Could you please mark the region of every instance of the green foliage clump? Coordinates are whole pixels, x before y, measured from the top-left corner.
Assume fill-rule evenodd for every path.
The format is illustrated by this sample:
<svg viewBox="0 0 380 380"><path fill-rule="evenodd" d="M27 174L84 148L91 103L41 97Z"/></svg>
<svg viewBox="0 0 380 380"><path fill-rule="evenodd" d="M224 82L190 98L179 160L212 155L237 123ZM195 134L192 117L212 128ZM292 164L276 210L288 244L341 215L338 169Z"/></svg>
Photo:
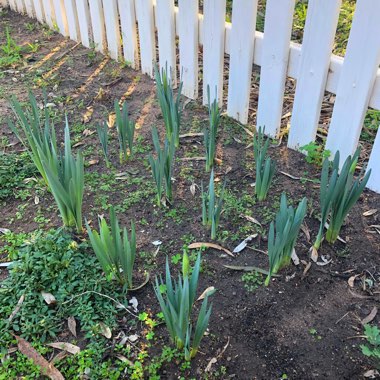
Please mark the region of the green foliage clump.
<svg viewBox="0 0 380 380"><path fill-rule="evenodd" d="M218 198L215 193L214 176L214 171L212 170L210 178L209 185L207 192L203 190L203 182L201 185L202 211L202 221L203 225L209 227L211 230L211 239L215 239L217 231L219 225L220 217L222 210L224 195L225 183Z"/></svg>
<svg viewBox="0 0 380 380"><path fill-rule="evenodd" d="M89 255L84 243L78 245L70 236L61 231L52 231L45 234L41 233L19 250L18 258L9 268L9 277L3 281L0 291L0 334L5 341L10 339L10 332L20 335L26 339L35 339L39 337L41 342L45 342L49 338L54 338L66 322L68 317L74 317L80 324L81 331L85 333L88 338L92 338L98 334L100 330L99 322L103 322L111 328L116 325L117 306L114 301L101 295L110 295L120 303L124 301L122 293L113 287L106 277L101 275L102 270L95 256ZM47 305L40 292L52 293L56 300L56 304ZM23 295L24 300L19 310L11 321L8 320L19 300Z"/></svg>
<svg viewBox="0 0 380 380"><path fill-rule="evenodd" d="M153 127L152 134L153 142L156 154L156 158L153 157L153 155L149 155L149 161L152 171L153 176L156 186L156 201L158 206L161 206L162 200L163 182L164 185L166 200L172 203L173 199L172 182L172 178L173 160L175 152L175 145L173 137L170 141L166 136L163 149L161 148L157 129Z"/></svg>
<svg viewBox="0 0 380 380"><path fill-rule="evenodd" d="M182 111L181 106L181 99L182 83L181 81L175 99L172 86L168 73L167 67L160 72L156 65L154 69L157 89L157 96L163 117L165 125L167 137L169 141L173 139L175 147L179 148L179 132L180 128Z"/></svg>
<svg viewBox="0 0 380 380"><path fill-rule="evenodd" d="M257 197L260 202L266 199L275 171L275 164L272 160L267 154L268 149L270 140L269 137L265 139L264 132L265 134L265 130L260 127L254 137L253 145L254 147L254 155L256 167L256 177L255 192Z"/></svg>
<svg viewBox="0 0 380 380"><path fill-rule="evenodd" d="M35 166L26 152L20 154L12 153L0 153L0 201L10 197L17 196L17 192L28 187L28 184L24 181L28 178L34 177L38 172Z"/></svg>
<svg viewBox="0 0 380 380"><path fill-rule="evenodd" d="M135 225L131 221L131 232L129 236L126 228L121 229L113 207L111 205L110 210L110 227L104 218L99 222L99 232L91 229L87 223L87 229L91 244L102 267L108 278L115 278L123 285L127 285L128 289L132 289L133 270L136 256L136 240Z"/></svg>
<svg viewBox="0 0 380 380"><path fill-rule="evenodd" d="M268 287L271 276L276 273L282 268L289 264L294 247L299 234L300 228L306 214L307 206L307 199L303 198L295 211L292 206L288 206L286 196L283 192L281 197L280 208L276 216L275 221L271 222L269 230L268 241L269 273L264 284Z"/></svg>
<svg viewBox="0 0 380 380"><path fill-rule="evenodd" d="M306 153L306 154L305 158L308 163L317 164L315 165L321 166L323 162L325 159L330 157L331 153L329 150L325 150L323 145L321 145L315 142L310 142L310 143L303 146L299 148L301 152L302 151Z"/></svg>
<svg viewBox="0 0 380 380"><path fill-rule="evenodd" d="M312 249L316 251L319 249L323 238L324 230L328 217L330 217L330 221L326 235L326 240L330 243L334 243L337 239L342 226L346 217L351 209L357 201L362 193L368 181L371 171L370 169L365 175L361 172L358 177L354 177L360 151L358 148L353 156L348 156L340 170L340 157L339 150L336 154L332 163L327 159L325 159L322 167L320 191L321 221L317 237Z"/></svg>
<svg viewBox="0 0 380 380"><path fill-rule="evenodd" d="M0 67L8 67L13 65L17 63L22 60L22 47L16 43L13 39L10 34L9 28L7 26L5 32L6 39L6 43L0 46Z"/></svg>
<svg viewBox="0 0 380 380"><path fill-rule="evenodd" d="M172 281L168 259L166 261L166 271L165 282L161 277L156 279L154 289L161 308L168 331L173 342L179 350L184 350L186 360L189 360L195 356L198 351L199 346L208 325L212 309L212 305L208 306L208 298L213 292L206 294L199 312L197 321L193 333L193 326L191 322L191 316L196 298L201 260L199 253L194 267L190 269L189 258L186 252L184 252L182 270L182 276L178 275L178 281Z"/></svg>
<svg viewBox="0 0 380 380"><path fill-rule="evenodd" d="M216 97L211 103L210 96L210 89L208 85L207 90L208 101L209 123L209 128L204 128L204 144L206 152L206 171L209 172L213 168L216 151L216 143L217 131L220 121L221 114Z"/></svg>
<svg viewBox="0 0 380 380"><path fill-rule="evenodd" d="M374 359L377 368L380 368L380 329L376 326L371 326L367 324L364 328L365 330L365 335L367 340L367 344L363 345L360 346L364 355L373 359Z"/></svg>
<svg viewBox="0 0 380 380"><path fill-rule="evenodd" d="M119 156L120 160L120 163L127 160L127 158L133 156L133 148L135 133L135 122L129 118L127 106L126 102L123 103L122 110L120 110L117 100L115 100L114 106L116 118L116 128L117 128L120 150Z"/></svg>

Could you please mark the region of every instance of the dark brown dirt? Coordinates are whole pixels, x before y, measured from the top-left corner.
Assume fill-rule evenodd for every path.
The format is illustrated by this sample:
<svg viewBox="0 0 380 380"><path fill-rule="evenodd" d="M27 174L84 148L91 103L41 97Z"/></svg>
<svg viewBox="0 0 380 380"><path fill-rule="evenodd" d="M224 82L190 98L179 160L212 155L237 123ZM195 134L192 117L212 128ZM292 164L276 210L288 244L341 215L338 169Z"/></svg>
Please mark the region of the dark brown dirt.
<svg viewBox="0 0 380 380"><path fill-rule="evenodd" d="M320 253L333 261L324 267L314 264L303 277L305 263L287 268L266 288L262 286L252 293L247 292L241 279L242 272L228 270L223 265L252 265L267 268L267 256L248 247L235 259L210 249L203 254L204 266L199 290L215 285L217 292L213 297L213 311L208 336L203 339L199 353L185 377L206 378L205 369L212 357L219 357L208 378L279 379L286 374L289 379L359 379L372 365L360 352L362 329L360 322L379 302L380 254L380 235L368 226L379 223L379 213L364 218L363 211L380 208L380 196L366 190L353 210L340 234L347 244L339 242L332 246L324 243ZM11 115L5 96L13 95L26 100L28 87L41 97L41 88L37 86L42 80L47 86L50 100L56 104L58 113L67 112L71 127L82 123L93 132L97 123L107 118L113 107L114 100L125 96L131 115L138 122L143 148L151 148L150 127L156 125L163 131L163 124L155 97L154 83L150 78L128 68L123 68L98 54L92 55L84 48L56 34L48 36L42 28L29 33L24 24L30 20L10 12L0 17L0 43L4 42L3 25L10 23L13 37L20 45L38 40L41 46L37 53L30 54L24 66L4 71L0 78L1 97L0 102L0 136L16 142L4 120ZM319 179L319 168L306 163L302 155L287 149L284 140L279 147L272 148L270 153L277 162L278 172L267 202L249 202L241 212L237 205L222 215L220 230L229 232L217 242L231 250L250 233L259 232L259 236L249 246L266 250L265 234L283 190L295 204L305 195L309 200L309 212L306 221L312 241L302 232L295 249L302 261L309 263L308 252L318 228L318 183L291 179L279 171L298 177ZM204 161L176 161L174 175L175 215L153 206L153 195L141 199L120 214L121 223L127 224L131 218L136 219L140 251L154 253L153 240L161 239L163 243L155 263L163 273L165 256L181 253L184 235L192 235L192 241L209 241L209 237L201 223L199 188L193 197L189 188L193 181L198 185L208 182L208 175L204 173ZM222 180L227 178L227 190L237 198L253 192L254 172L252 164L252 148L246 149L250 138L239 125L224 117L219 139L218 156L222 161L215 174ZM43 228L60 227L60 220L50 195L45 192L36 206L30 198L21 220L12 220L21 200L11 199L1 206L1 226L16 232L29 232L39 227L34 220L38 210L49 220ZM105 210L99 203L99 194L103 195L106 202L118 205L141 185L132 184L132 174L127 180L115 183L110 190L102 190L98 184L86 190L84 216L94 219ZM144 160L148 152L137 153L136 158L123 165L118 164L116 137L112 131L111 160L118 173L133 169L139 171L138 175L151 183L151 173ZM86 161L99 160L97 164L88 167L87 173L107 173L96 134L80 136L81 149L94 148L86 154ZM183 117L183 130L199 132L207 121L207 111L194 101L186 105ZM202 139L198 137L184 139L177 153L177 158L203 155ZM159 310L151 285L136 293L142 309ZM179 370L173 365L164 369L163 378L172 379L180 377ZM263 224L262 230L239 216L240 212L252 215ZM157 346L169 343L165 329L161 325L156 332L160 337ZM365 278L374 280L374 287L362 290ZM347 281L354 274L360 274L352 290ZM226 366L227 375L212 375L221 366ZM42 64L45 57L56 47L61 48ZM61 134L63 125L61 119L56 125ZM21 149L19 144L5 150ZM380 322L378 315L373 323Z"/></svg>

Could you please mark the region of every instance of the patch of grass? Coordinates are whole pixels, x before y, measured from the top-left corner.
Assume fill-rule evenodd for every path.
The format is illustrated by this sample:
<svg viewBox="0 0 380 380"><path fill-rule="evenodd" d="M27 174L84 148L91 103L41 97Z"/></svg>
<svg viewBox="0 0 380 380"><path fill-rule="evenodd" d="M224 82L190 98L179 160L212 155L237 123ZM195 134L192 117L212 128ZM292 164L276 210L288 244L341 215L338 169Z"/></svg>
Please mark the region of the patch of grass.
<svg viewBox="0 0 380 380"><path fill-rule="evenodd" d="M26 151L21 153L0 153L0 201L6 200L7 198L16 197L24 199L31 194L24 194L33 186L33 182L26 180L37 175L38 172L29 155Z"/></svg>
<svg viewBox="0 0 380 380"><path fill-rule="evenodd" d="M245 289L249 292L253 292L259 288L260 286L264 284L263 276L261 273L254 271L250 272L248 272L244 274L241 278L244 283L244 285Z"/></svg>
<svg viewBox="0 0 380 380"><path fill-rule="evenodd" d="M0 46L0 68L5 68L14 65L18 64L22 59L22 47L17 44L11 36L8 26L5 29L5 36L6 40L5 44Z"/></svg>

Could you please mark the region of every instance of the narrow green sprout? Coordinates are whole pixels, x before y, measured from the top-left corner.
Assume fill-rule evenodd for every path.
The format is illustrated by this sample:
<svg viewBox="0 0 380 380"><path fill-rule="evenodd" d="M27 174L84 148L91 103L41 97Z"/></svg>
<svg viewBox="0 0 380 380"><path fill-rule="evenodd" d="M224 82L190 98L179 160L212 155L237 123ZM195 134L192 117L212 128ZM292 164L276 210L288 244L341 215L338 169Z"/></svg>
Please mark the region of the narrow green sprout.
<svg viewBox="0 0 380 380"><path fill-rule="evenodd" d="M199 253L194 266L190 271L189 259L185 251L183 259L183 264L182 277L180 274L177 281L172 281L168 259L166 259L166 271L165 282L162 277L156 278L154 289L162 311L168 331L173 342L179 350L184 350L185 354L185 359L189 360L195 356L198 351L201 341L209 323L212 307L212 305L208 306L208 298L215 292L208 292L205 297L202 304L195 327L194 334L192 333L193 327L191 320L191 316L193 312L193 307L196 299L201 261L201 257Z"/></svg>
<svg viewBox="0 0 380 380"><path fill-rule="evenodd" d="M82 232L82 210L84 187L84 162L82 153L78 152L75 159L72 153L68 122L66 117L66 123L64 137L65 148L64 149L64 155L60 154L58 155L55 149L52 150L52 154L50 160L43 160L42 163L47 179L49 187L58 207L65 227L71 228L75 227L78 234Z"/></svg>
<svg viewBox="0 0 380 380"><path fill-rule="evenodd" d="M179 146L179 133L182 113L181 96L183 82L181 81L178 89L176 98L174 98L174 94L171 82L168 75L168 71L167 67L160 72L156 64L154 70L155 74L155 78L157 89L157 96L163 117L168 139L170 142L174 137L174 144L177 149Z"/></svg>
<svg viewBox="0 0 380 380"><path fill-rule="evenodd" d="M281 197L280 208L276 216L275 221L271 222L269 230L268 241L269 273L264 284L268 287L271 276L277 273L282 268L288 265L303 221L306 214L307 206L307 199L303 198L295 211L291 205L288 208L286 196L283 192Z"/></svg>
<svg viewBox="0 0 380 380"><path fill-rule="evenodd" d="M342 226L346 217L351 209L357 201L362 193L368 181L371 171L370 169L364 176L362 171L357 178L353 178L361 149L357 149L353 156L348 156L339 172L339 167L340 155L338 150L335 155L332 163L326 158L323 163L321 175L320 195L321 215L321 221L318 234L312 249L316 251L319 249L323 239L324 230L328 217L330 217L330 222L326 234L326 240L330 243L334 243L337 239Z"/></svg>
<svg viewBox="0 0 380 380"><path fill-rule="evenodd" d="M112 205L110 208L110 226L103 217L99 224L99 232L91 229L86 221L87 230L92 247L103 269L108 278L115 278L121 285L125 286L129 289L133 289L133 271L136 254L136 235L134 222L131 222L131 232L129 237L126 227L122 231Z"/></svg>
<svg viewBox="0 0 380 380"><path fill-rule="evenodd" d="M216 97L211 104L210 97L210 89L208 85L207 90L208 101L209 123L209 128L204 128L204 144L206 152L206 171L209 172L213 168L216 150L216 145L217 129L220 123L220 116L221 116Z"/></svg>
<svg viewBox="0 0 380 380"><path fill-rule="evenodd" d="M119 143L120 149L120 163L126 160L133 155L133 147L135 131L135 125L134 121L130 120L128 115L128 111L126 102L123 103L122 109L121 111L117 100L115 100L114 106L116 118L115 122L118 134Z"/></svg>
<svg viewBox="0 0 380 380"><path fill-rule="evenodd" d="M156 197L157 205L161 206L162 199L163 185L164 184L166 198L170 203L173 201L172 180L172 172L174 153L175 149L174 144L174 138L170 142L166 137L165 140L164 146L165 147L161 148L157 129L152 127L152 137L155 150L156 154L156 159L151 154L149 157L149 161L152 171L153 177L155 181L156 185L157 196Z"/></svg>
<svg viewBox="0 0 380 380"><path fill-rule="evenodd" d="M103 127L99 125L97 127L97 131L99 139L107 166L111 165L110 164L108 156L108 125L105 121L103 124Z"/></svg>
<svg viewBox="0 0 380 380"><path fill-rule="evenodd" d="M269 137L265 139L264 134L265 130L260 127L254 137L253 143L254 149L254 154L256 166L256 177L255 192L257 197L259 201L265 200L267 196L269 188L270 188L275 171L275 164L267 154L268 149L270 140Z"/></svg>
<svg viewBox="0 0 380 380"><path fill-rule="evenodd" d="M27 150L38 171L39 171L45 182L48 186L48 179L42 161L50 162L57 149L57 145L55 131L50 121L48 110L46 106L46 93L45 96L44 106L42 112L38 107L36 99L32 92L29 92L29 103L30 107L23 107L16 97L10 98L10 105L16 117L16 123L9 119L8 120L9 127Z"/></svg>
<svg viewBox="0 0 380 380"><path fill-rule="evenodd" d="M223 204L224 193L225 187L225 182L219 197L217 197L215 193L214 176L214 172L212 169L211 173L208 190L209 191L205 192L203 186L203 182L201 185L202 211L202 224L210 228L211 228L211 239L215 239L218 227Z"/></svg>

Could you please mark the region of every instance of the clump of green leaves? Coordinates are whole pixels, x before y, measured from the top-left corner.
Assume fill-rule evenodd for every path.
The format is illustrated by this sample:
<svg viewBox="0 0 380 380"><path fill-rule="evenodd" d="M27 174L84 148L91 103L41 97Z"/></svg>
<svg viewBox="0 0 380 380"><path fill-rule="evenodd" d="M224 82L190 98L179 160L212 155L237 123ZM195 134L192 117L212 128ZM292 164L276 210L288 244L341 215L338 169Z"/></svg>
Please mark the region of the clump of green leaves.
<svg viewBox="0 0 380 380"><path fill-rule="evenodd" d="M339 164L340 158L339 150L335 155L334 159L332 163L326 158L322 166L320 192L321 217L321 221L318 234L315 242L312 248L315 252L319 249L324 235L324 230L328 217L330 217L330 222L326 234L326 240L333 244L337 239L341 228L347 215L359 198L367 183L371 172L371 169L364 176L362 170L357 178L354 177L356 167L360 152L359 148L352 156L348 156L341 169Z"/></svg>
<svg viewBox="0 0 380 380"><path fill-rule="evenodd" d="M217 231L219 225L220 217L222 209L224 196L225 183L218 198L215 192L214 176L214 172L212 169L208 189L205 193L202 182L201 187L202 209L202 222L204 226L211 228L211 239L215 239Z"/></svg>
<svg viewBox="0 0 380 380"><path fill-rule="evenodd" d="M308 163L312 163L321 166L323 162L326 158L329 158L331 153L329 150L325 150L323 145L320 145L314 141L299 148L300 150L301 151L306 153L306 154L305 158Z"/></svg>
<svg viewBox="0 0 380 380"><path fill-rule="evenodd" d="M105 121L103 124L103 126L99 125L97 127L97 131L99 139L102 149L106 164L108 166L110 165L109 161L108 150L108 125Z"/></svg>
<svg viewBox="0 0 380 380"><path fill-rule="evenodd" d="M162 69L161 74L156 64L154 69L157 92L157 96L165 124L166 132L169 141L174 140L175 147L178 148L179 144L179 133L181 120L182 108L181 101L182 81L181 81L178 89L176 99L174 96L172 85L168 75L167 64L165 69Z"/></svg>
<svg viewBox="0 0 380 380"><path fill-rule="evenodd" d="M270 188L275 171L275 164L269 156L267 155L270 139L269 137L265 138L264 134L265 130L260 127L254 137L253 143L254 149L254 155L256 166L256 177L255 192L257 197L259 201L265 200L267 196L269 188Z"/></svg>
<svg viewBox="0 0 380 380"><path fill-rule="evenodd" d="M201 261L201 257L199 253L193 268L190 268L188 255L184 251L182 270L182 277L180 274L177 281L172 281L168 259L166 259L166 273L165 282L161 277L156 279L154 289L162 311L168 331L173 342L179 350L184 350L185 354L185 359L189 360L195 356L198 350L201 340L208 325L212 309L212 305L208 306L208 297L214 292L210 292L206 294L199 312L193 335L193 325L191 321L191 316L195 300L198 284Z"/></svg>
<svg viewBox="0 0 380 380"><path fill-rule="evenodd" d="M135 122L130 119L128 115L128 111L126 102L124 102L121 111L117 101L115 100L114 106L116 118L116 124L118 135L120 150L120 163L127 159L133 155L133 148L135 132Z"/></svg>
<svg viewBox="0 0 380 380"><path fill-rule="evenodd" d="M13 39L10 34L9 28L7 26L5 29L5 34L6 40L5 44L0 46L0 67L8 67L17 63L22 59L22 55L21 53L22 47L18 45L17 44Z"/></svg>
<svg viewBox="0 0 380 380"><path fill-rule="evenodd" d="M307 199L303 198L295 211L292 206L288 206L286 195L283 193L281 197L280 208L276 216L275 221L271 222L269 230L268 241L269 273L264 284L268 287L271 276L290 263L291 256L303 221L306 214L307 206Z"/></svg>
<svg viewBox="0 0 380 380"><path fill-rule="evenodd" d="M103 217L99 224L99 231L93 230L86 224L88 233L92 247L102 267L108 278L116 278L119 283L129 289L133 288L133 272L136 254L136 238L135 225L131 221L131 232L129 236L126 228L121 229L113 207L111 205L110 210L110 227Z"/></svg>
<svg viewBox="0 0 380 380"><path fill-rule="evenodd" d="M29 92L29 103L27 107L23 107L16 97L10 98L10 105L16 117L17 122L15 124L12 120L8 119L8 125L29 153L31 158L47 185L48 181L43 162L50 162L54 154L57 150L57 144L55 130L50 121L48 110L46 106L46 96L44 100L45 105L41 112L39 108L35 97L32 92Z"/></svg>
<svg viewBox="0 0 380 380"><path fill-rule="evenodd" d="M208 85L207 90L208 101L209 123L209 128L204 128L204 144L206 152L206 171L209 172L213 168L216 150L216 145L217 129L220 123L220 116L221 116L219 107L217 101L216 96L212 104L210 98L210 89Z"/></svg>
<svg viewBox="0 0 380 380"><path fill-rule="evenodd" d="M4 200L9 197L17 196L17 192L26 188L28 185L26 180L35 176L38 172L35 166L31 160L27 152L24 152L20 154L12 153L0 153L0 200Z"/></svg>
<svg viewBox="0 0 380 380"><path fill-rule="evenodd" d="M241 278L244 283L244 286L246 290L250 292L254 292L257 289L264 283L262 274L256 271L251 271L253 272L248 272L244 274L243 274L242 278Z"/></svg>
<svg viewBox="0 0 380 380"><path fill-rule="evenodd" d="M175 153L174 139L168 140L168 137L165 138L164 146L165 147L161 148L157 129L152 127L152 136L154 147L156 153L156 157L155 159L151 153L149 156L149 161L152 171L153 177L155 181L156 185L156 197L157 205L161 207L162 201L163 184L164 182L165 195L165 199L171 203L172 203L173 199L172 182L172 174L174 153Z"/></svg>
<svg viewBox="0 0 380 380"><path fill-rule="evenodd" d="M56 150L52 148L52 154L50 160L43 160L42 163L46 174L49 187L56 202L58 207L65 227L71 228L75 227L78 234L82 232L82 210L84 187L84 162L82 153L78 151L76 158L72 154L68 122L66 117L65 135L64 140L65 146L64 151L64 155L58 154Z"/></svg>
<svg viewBox="0 0 380 380"><path fill-rule="evenodd" d="M367 340L367 344L360 346L364 355L373 359L374 359L376 367L380 369L380 331L378 327L367 324L364 327L365 332L365 336Z"/></svg>
<svg viewBox="0 0 380 380"><path fill-rule="evenodd" d="M37 234L19 250L16 261L9 267L9 276L2 283L0 291L0 336L6 341L11 338L10 333L21 335L26 339L34 339L39 338L41 342L45 342L49 337L53 338L60 332L62 325L67 323L67 317L74 317L80 325L81 330L91 339L95 338L94 334L98 334L100 321L112 328L116 325L117 305L111 299L101 296L109 294L120 303L127 302L124 298L125 292L119 291L101 274L102 270L95 256L87 253L85 243L79 244L72 240L71 236L61 230ZM40 292L52 293L56 300L56 305L47 305ZM8 319L22 295L24 299L21 307L10 322Z"/></svg>

